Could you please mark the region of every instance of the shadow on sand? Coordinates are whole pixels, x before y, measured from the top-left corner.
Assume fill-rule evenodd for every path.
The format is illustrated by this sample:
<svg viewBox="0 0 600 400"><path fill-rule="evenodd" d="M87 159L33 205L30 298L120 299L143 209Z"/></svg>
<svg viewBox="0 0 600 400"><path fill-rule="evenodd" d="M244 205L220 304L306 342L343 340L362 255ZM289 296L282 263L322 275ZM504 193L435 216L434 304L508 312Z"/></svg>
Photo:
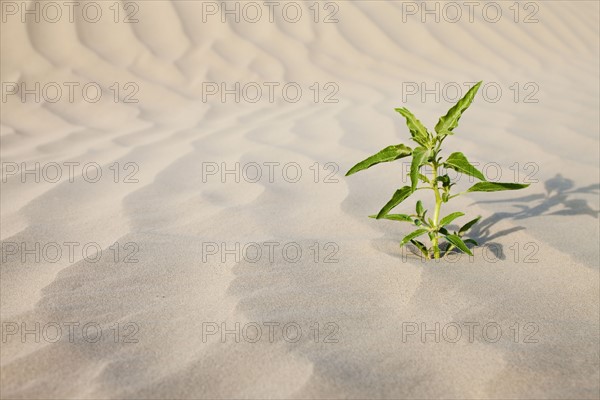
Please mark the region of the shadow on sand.
<svg viewBox="0 0 600 400"><path fill-rule="evenodd" d="M546 194L540 193L516 198L497 200L478 201L472 204L490 204L497 203L510 204L519 210L512 212L497 212L477 223L469 232L467 236L474 239L480 244L492 247L499 259L505 259L503 245L493 240L526 228L519 226L495 232L494 225L500 221L508 219L519 220L535 217L553 215L573 216L578 215L587 215L597 219L600 211L592 209L586 200L571 198L576 194L598 194L600 187L599 183L577 188L572 180L558 174L544 183Z"/></svg>

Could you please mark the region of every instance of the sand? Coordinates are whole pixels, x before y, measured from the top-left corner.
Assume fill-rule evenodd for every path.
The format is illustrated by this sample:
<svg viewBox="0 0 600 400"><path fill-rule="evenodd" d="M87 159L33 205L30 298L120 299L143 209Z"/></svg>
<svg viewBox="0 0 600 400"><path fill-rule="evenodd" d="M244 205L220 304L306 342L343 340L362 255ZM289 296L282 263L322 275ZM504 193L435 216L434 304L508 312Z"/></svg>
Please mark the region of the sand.
<svg viewBox="0 0 600 400"><path fill-rule="evenodd" d="M239 23L231 13L223 23L220 2L156 1L126 3L81 2L70 20L67 5L40 5L40 20L22 13L20 2L2 1L1 224L1 397L8 399L200 398L591 399L600 397L599 336L599 4L593 1L555 1L522 3L500 2L478 4L471 22L467 5L439 3L439 22L417 2L287 2L275 8L272 23L264 3L239 3ZM343 174L358 161L388 145L408 142L409 132L394 107L407 106L430 128L472 83L480 80L486 84L448 142L445 154L462 150L491 179L532 183L526 191L465 195L444 206L443 214L459 210L484 217L472 233L481 243L472 258L465 255L440 262L425 262L397 245L411 227L397 222L368 219L405 182L406 163L385 164L346 178ZM397 209L410 212L417 197L431 209L431 200L419 194ZM462 176L457 187L468 188L468 179ZM14 92L21 83L30 93Z"/></svg>

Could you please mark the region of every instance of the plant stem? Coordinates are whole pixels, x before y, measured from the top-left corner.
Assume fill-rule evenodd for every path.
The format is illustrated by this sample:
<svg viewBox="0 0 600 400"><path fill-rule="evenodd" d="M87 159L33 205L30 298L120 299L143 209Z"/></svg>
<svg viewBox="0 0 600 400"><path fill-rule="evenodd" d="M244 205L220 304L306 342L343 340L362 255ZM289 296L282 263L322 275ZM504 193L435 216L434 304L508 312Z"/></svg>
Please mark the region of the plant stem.
<svg viewBox="0 0 600 400"><path fill-rule="evenodd" d="M440 253L438 241L439 237L439 233L438 229L439 219L442 201L439 191L437 180L438 174L438 164L434 161L432 164L433 171L432 174L432 188L434 191L436 203L434 211L434 215L433 220L435 229L434 234L432 241L432 245L435 259L440 259Z"/></svg>

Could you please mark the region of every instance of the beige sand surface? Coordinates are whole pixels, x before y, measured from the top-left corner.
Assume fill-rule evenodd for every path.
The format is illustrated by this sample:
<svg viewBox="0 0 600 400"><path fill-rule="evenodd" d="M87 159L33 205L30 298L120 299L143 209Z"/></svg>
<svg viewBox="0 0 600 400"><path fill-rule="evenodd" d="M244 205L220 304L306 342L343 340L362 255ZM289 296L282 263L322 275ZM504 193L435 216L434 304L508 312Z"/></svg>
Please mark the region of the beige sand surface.
<svg viewBox="0 0 600 400"><path fill-rule="evenodd" d="M420 2L282 2L270 23L266 5L256 2L263 17L256 23L248 2L239 3L241 20L221 22L220 2L169 1L97 2L82 1L69 22L67 7L58 2L62 18L40 5L40 22L27 15L22 23L20 2L2 1L1 224L2 256L0 292L2 332L0 368L2 398L398 398L590 399L599 397L599 182L599 4L593 1L495 2L477 3L472 22L462 1L460 21L446 3L438 3L440 23L428 14L424 23ZM445 206L444 213L459 210L485 217L473 235L483 243L472 258L425 263L397 246L410 227L394 222L369 219L404 181L401 163L385 164L349 178L342 176L354 163L388 145L408 141L408 131L393 107L407 106L429 127L450 107L453 88L480 80L488 84L462 119L444 154L461 150L492 179L499 169L503 181L534 182L527 191L466 195ZM210 83L233 85L250 85L239 101L206 94ZM40 96L12 94L10 82L40 87ZM287 101L280 88L292 82L303 90L298 102ZM85 163L99 166L103 176L94 184L81 174ZM233 170L238 162L242 177L236 183L235 172L221 177L222 167ZM265 81L279 85L270 103ZM38 162L41 177L23 173L22 166L33 169ZM436 93L422 99L421 82ZM53 162L59 165L63 177L54 181ZM265 89L260 99L253 104L255 86ZM67 82L78 82L71 102ZM94 87L102 87L101 98L93 103ZM247 251L236 261L236 243ZM297 6L303 11L299 21L292 24ZM80 88L92 83L87 101ZM54 103L55 84L64 90ZM406 95L412 82L420 93ZM77 163L70 181L68 162ZM332 11L337 22L323 23ZM138 22L123 23L129 12ZM263 176L254 182L257 164ZM93 23L95 6L102 16ZM492 23L497 7L503 14ZM70 258L69 242L77 242ZM94 343L96 327L103 335ZM94 263L96 247L103 253Z"/></svg>

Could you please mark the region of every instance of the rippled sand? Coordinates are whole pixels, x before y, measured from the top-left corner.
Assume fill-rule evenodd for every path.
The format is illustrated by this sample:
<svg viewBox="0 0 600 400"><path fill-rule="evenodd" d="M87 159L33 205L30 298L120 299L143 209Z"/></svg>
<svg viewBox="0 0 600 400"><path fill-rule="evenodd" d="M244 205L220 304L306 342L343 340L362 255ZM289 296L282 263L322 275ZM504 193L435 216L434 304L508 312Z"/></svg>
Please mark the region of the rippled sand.
<svg viewBox="0 0 600 400"><path fill-rule="evenodd" d="M302 19L291 24L278 12L270 23L264 6L260 22L234 21L211 13L215 3L159 0L125 4L115 24L113 2L101 2L102 18L93 24L76 10L73 23L64 14L59 22L25 20L3 0L1 77L3 98L0 130L2 164L1 371L1 398L566 398L598 398L599 384L599 7L597 2L535 2L537 23L523 22L535 8L521 8L517 24L510 2L500 2L503 17L495 24L482 17L480 5L469 23L466 6L458 23L425 21L400 2L321 2L318 24L310 2L302 4ZM486 246L475 249L475 257L428 264L397 247L409 226L366 218L384 204L403 181L401 163L382 165L347 179L342 175L356 162L390 144L408 142L408 130L393 108L405 105L430 127L448 109L455 91L481 79L488 84L462 119L445 152L461 151L480 164L488 178L534 183L527 191L463 196L443 209L485 217L473 234ZM33 95L9 94L9 82L26 84L29 89L55 82L64 92L55 103L50 85L38 102ZM221 102L221 82L231 89L238 82L247 88L238 103L232 93ZM78 82L73 101L67 99L67 82ZM292 102L294 88L281 92L289 84L303 90L297 102ZM39 163L40 178L22 171ZM338 23L322 22L335 9ZM265 82L276 84L271 103ZM98 102L92 102L95 86L103 90ZM87 101L80 88L92 83ZM138 22L122 22L133 11ZM264 91L254 104L256 85ZM53 163L63 174L54 180ZM76 163L70 180L67 163ZM103 175L92 183L98 167Z"/></svg>

